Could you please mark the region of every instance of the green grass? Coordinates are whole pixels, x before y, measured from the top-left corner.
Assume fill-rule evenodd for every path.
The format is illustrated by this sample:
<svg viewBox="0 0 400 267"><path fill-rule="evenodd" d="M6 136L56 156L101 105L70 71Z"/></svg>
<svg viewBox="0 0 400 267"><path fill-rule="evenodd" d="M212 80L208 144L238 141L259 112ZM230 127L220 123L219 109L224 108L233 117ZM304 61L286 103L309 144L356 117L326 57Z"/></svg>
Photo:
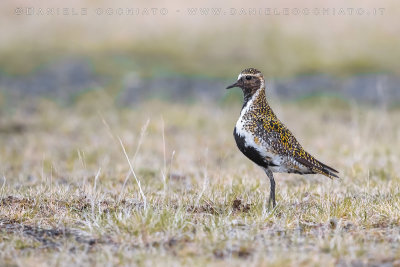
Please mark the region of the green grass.
<svg viewBox="0 0 400 267"><path fill-rule="evenodd" d="M0 260L2 264L40 266L92 265L219 266L305 265L368 264L399 263L400 198L399 155L399 112L342 105L336 108L334 103L317 105L271 102L277 113L298 138L306 149L322 161L338 169L342 179L330 180L321 176L305 176L276 174L278 206L273 210L268 209L269 182L264 173L239 153L231 133L240 108L239 102L221 106L173 104L154 101L143 103L131 109L116 108L109 99L99 96L93 98L88 95L72 107L61 107L47 100L40 101L35 111L17 110L3 110L0 122L0 198ZM138 185L130 172L130 161L145 195L146 204L140 193ZM118 139L120 137L129 157L127 161Z"/></svg>

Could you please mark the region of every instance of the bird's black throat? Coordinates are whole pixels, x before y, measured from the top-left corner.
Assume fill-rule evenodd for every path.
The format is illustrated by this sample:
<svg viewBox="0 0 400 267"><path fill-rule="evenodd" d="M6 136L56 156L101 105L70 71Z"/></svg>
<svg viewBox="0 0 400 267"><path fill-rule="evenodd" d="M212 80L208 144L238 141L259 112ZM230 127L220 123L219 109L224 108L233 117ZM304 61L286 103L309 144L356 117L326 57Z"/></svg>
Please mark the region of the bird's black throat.
<svg viewBox="0 0 400 267"><path fill-rule="evenodd" d="M244 100L242 108L243 109L251 99L253 95L253 93L248 91L243 90L244 98Z"/></svg>
<svg viewBox="0 0 400 267"><path fill-rule="evenodd" d="M241 108L244 108L248 102L258 90L264 90L261 88L261 79L257 77L258 78L253 78L251 82L245 83L243 87L241 87L242 91L243 91L244 99L243 107Z"/></svg>

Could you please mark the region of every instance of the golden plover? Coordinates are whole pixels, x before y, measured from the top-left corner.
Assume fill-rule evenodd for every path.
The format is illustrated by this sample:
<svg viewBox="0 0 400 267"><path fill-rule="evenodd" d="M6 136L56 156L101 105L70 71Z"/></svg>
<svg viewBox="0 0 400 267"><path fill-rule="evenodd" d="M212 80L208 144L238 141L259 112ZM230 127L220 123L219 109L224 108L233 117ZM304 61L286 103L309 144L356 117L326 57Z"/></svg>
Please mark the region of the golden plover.
<svg viewBox="0 0 400 267"><path fill-rule="evenodd" d="M338 171L322 163L305 151L290 131L276 116L267 101L265 91L265 81L261 72L253 68L249 68L244 70L239 74L237 82L227 87L227 89L238 87L242 89L244 96L244 103L238 120L234 130L234 137L239 150L247 157L263 169L269 178L271 186L270 189L269 206L272 202L274 208L276 206L275 195L275 181L272 172L306 174L322 174L330 178L337 177Z"/></svg>

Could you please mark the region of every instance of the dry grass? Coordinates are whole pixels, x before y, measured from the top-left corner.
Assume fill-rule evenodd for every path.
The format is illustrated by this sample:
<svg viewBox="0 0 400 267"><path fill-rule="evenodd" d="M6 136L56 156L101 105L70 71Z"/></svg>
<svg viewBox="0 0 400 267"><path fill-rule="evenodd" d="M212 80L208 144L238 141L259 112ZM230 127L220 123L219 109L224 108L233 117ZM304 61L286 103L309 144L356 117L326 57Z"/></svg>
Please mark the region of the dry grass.
<svg viewBox="0 0 400 267"><path fill-rule="evenodd" d="M399 111L388 111L332 102L312 103L286 103L272 102L280 116L308 150L340 171L341 180L332 180L319 176L277 175L277 207L274 211L267 208L269 185L265 175L236 149L232 135L232 130L241 105L219 106L204 104L189 105L154 102L144 103L131 109L116 108L101 96L90 96L71 108L61 107L44 100L35 107L2 112L0 124L0 173L3 181L0 191L0 261L2 265L43 266L90 265L197 266L212 265L216 266L309 265L400 264L399 230L400 226L399 150L400 144ZM117 138L120 136L146 198L146 205Z"/></svg>
<svg viewBox="0 0 400 267"><path fill-rule="evenodd" d="M100 90L83 96L73 107L63 107L46 100L14 106L0 96L0 190L0 265L39 266L101 265L181 266L236 266L361 265L400 265L400 151L400 111L365 107L324 99L294 103L271 102L278 114L308 150L319 159L340 171L341 180L332 180L319 176L277 175L277 209L268 210L269 183L264 173L242 155L235 146L232 133L240 108L240 103L211 104L199 103L193 105L156 102L145 102L131 108L118 107ZM80 56L93 62L94 72L111 78L109 94L117 93L125 75L137 72L144 77L176 73L219 77L230 76L242 69L244 63L264 70L268 77L289 76L310 72L324 72L345 75L368 71L399 73L398 9L395 1L353 1L350 6L386 8L385 17L340 16L208 17L171 14L167 17L104 17L95 15L74 17L18 16L13 14L15 6L64 7L52 1L43 0L33 3L2 1L1 6L2 37L0 41L0 71L5 75L27 73L59 57ZM131 1L97 2L83 0L69 2L66 7L88 7L92 11L97 7L132 7ZM321 3L314 1L265 3L259 0L247 3L248 7L321 7ZM182 0L175 0L166 7L171 11L179 7L183 12L190 6ZM329 0L322 7L349 7L348 2ZM242 1L220 4L222 8L243 7ZM161 6L155 2L140 2L135 7ZM215 2L205 1L201 6L212 7Z"/></svg>

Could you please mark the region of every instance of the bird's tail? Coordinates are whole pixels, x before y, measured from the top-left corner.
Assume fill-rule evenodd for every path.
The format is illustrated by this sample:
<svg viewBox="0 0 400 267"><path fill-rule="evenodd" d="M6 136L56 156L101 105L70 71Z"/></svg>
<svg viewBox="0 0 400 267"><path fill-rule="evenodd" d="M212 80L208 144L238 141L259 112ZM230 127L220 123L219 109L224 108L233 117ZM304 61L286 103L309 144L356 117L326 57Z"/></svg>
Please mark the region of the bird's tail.
<svg viewBox="0 0 400 267"><path fill-rule="evenodd" d="M321 162L317 160L316 160L319 164L320 166L317 167L319 173L320 173L332 179L333 178L339 178L339 176L337 175L339 172L333 168L328 166Z"/></svg>
<svg viewBox="0 0 400 267"><path fill-rule="evenodd" d="M307 152L304 152L305 156L301 158L300 157L296 159L297 161L307 167L311 172L312 173L317 173L322 174L332 179L335 178L339 178L337 174L339 173L338 171L333 168L328 166L321 162L317 160Z"/></svg>

